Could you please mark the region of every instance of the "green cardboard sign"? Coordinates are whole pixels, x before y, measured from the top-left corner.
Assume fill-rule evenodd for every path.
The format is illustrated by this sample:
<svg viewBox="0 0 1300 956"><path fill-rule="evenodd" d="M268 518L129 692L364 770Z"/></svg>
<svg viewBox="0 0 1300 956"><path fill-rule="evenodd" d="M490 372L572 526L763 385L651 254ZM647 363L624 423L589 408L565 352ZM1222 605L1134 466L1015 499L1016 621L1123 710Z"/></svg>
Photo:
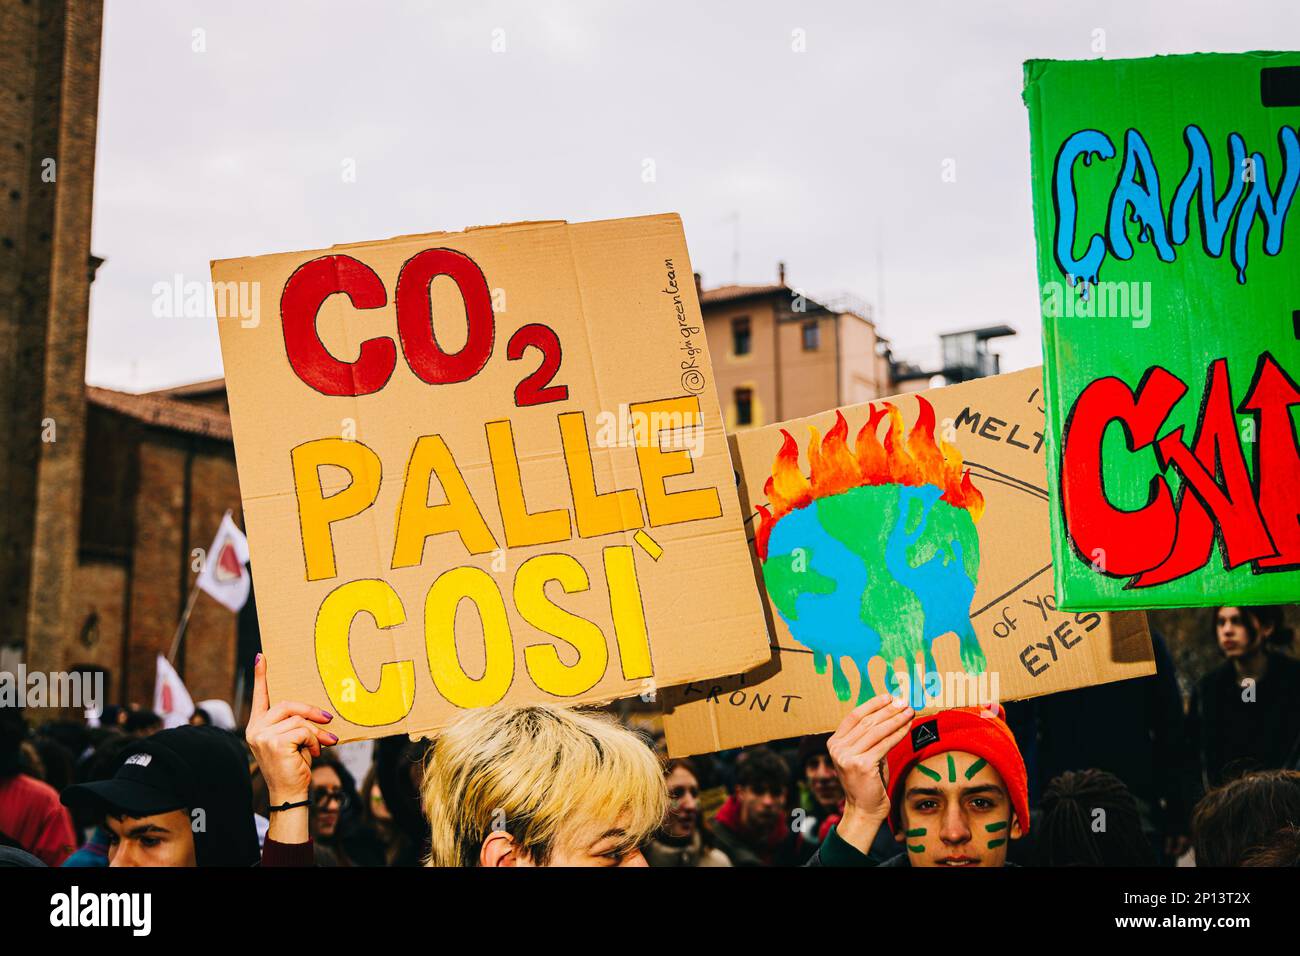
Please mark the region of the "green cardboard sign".
<svg viewBox="0 0 1300 956"><path fill-rule="evenodd" d="M1300 367L1300 234L1300 199L1300 55L1295 52L1173 56L1121 61L1029 61L1024 68L1032 145L1033 201L1042 302L1045 388L1056 591L1063 610L1280 603L1300 600L1300 449L1297 444Z"/></svg>

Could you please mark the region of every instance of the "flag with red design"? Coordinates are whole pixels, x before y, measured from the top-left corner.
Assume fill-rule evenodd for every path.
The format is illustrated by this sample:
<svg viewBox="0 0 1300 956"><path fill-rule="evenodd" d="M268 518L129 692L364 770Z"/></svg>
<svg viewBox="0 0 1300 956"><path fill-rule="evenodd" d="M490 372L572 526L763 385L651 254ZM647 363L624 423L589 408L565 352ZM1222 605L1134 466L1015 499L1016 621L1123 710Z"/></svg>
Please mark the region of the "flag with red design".
<svg viewBox="0 0 1300 956"><path fill-rule="evenodd" d="M228 512L224 517L210 548L203 569L197 578L197 586L232 611L239 611L246 603L250 590L250 576L246 566L249 556L247 539L240 529L236 526Z"/></svg>
<svg viewBox="0 0 1300 956"><path fill-rule="evenodd" d="M159 654L157 658L157 667L153 710L162 718L164 727L168 729L186 724L194 712L195 708L191 697L178 673L163 655Z"/></svg>

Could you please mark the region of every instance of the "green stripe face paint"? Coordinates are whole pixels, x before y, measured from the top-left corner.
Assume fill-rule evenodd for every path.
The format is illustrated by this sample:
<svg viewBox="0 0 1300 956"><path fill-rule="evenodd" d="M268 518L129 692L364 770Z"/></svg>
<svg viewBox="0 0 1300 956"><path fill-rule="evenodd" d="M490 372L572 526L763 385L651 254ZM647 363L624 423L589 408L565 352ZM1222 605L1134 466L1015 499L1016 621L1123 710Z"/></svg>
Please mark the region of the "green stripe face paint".
<svg viewBox="0 0 1300 956"><path fill-rule="evenodd" d="M961 749L930 754L926 761L913 764L896 796L902 801L901 813L903 826L895 833L911 866L944 865L945 860L952 857L964 857L981 865L1001 865L1011 837L1010 807L1005 782L987 758Z"/></svg>
<svg viewBox="0 0 1300 956"><path fill-rule="evenodd" d="M993 833L1005 830L1009 826L1005 820L985 825L985 830L990 833ZM1007 840L1005 837L991 839L987 845L990 850L996 849L1006 844Z"/></svg>
<svg viewBox="0 0 1300 956"><path fill-rule="evenodd" d="M920 837L926 835L927 829L923 827L919 828L910 829L905 832L905 836L908 838ZM924 845L918 845L908 844L907 849L912 853L918 854L924 852Z"/></svg>

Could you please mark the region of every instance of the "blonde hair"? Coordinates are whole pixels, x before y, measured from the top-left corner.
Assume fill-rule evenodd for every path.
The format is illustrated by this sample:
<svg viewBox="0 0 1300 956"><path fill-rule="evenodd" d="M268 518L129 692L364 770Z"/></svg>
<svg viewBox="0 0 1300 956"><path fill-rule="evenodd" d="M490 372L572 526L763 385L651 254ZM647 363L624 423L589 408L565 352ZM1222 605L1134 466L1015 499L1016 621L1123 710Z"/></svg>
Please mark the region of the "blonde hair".
<svg viewBox="0 0 1300 956"><path fill-rule="evenodd" d="M646 841L661 822L668 802L659 760L642 739L606 716L545 705L472 711L441 731L426 764L421 791L423 809L432 829L428 866L478 866L481 844L495 830L504 829L533 862L545 866L554 848L586 823L617 820L628 835L628 849Z"/></svg>

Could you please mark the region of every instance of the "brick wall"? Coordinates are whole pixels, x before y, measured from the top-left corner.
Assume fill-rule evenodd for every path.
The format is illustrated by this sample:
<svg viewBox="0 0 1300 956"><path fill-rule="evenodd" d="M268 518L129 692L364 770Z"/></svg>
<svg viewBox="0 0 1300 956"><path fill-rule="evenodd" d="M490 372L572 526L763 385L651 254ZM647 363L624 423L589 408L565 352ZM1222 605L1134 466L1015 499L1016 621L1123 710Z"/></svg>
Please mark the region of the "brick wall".
<svg viewBox="0 0 1300 956"><path fill-rule="evenodd" d="M120 703L120 685L117 679L121 672L125 622L128 569L120 563L103 561L85 561L79 565L74 576L74 592L66 617L72 630L62 649L64 665L68 668L89 665L101 667L108 671L109 679L105 687L108 703Z"/></svg>
<svg viewBox="0 0 1300 956"><path fill-rule="evenodd" d="M64 643L70 634L69 610L75 587L85 409L84 384L92 202L102 6L98 0L0 0L0 204L0 387L0 486L6 490L6 505L0 511L0 627L7 640L24 644L26 661L33 669L52 670L64 667Z"/></svg>
<svg viewBox="0 0 1300 956"><path fill-rule="evenodd" d="M93 664L109 670L109 702L147 704L151 701L156 653L168 653L183 604L196 578L193 549L208 547L227 507L239 522L239 492L232 445L227 441L194 435L177 429L152 426L119 411L93 405L88 410L82 522L74 587L68 610L69 628L61 658L69 665ZM237 616L200 593L196 600L177 664L196 698L232 696L238 623Z"/></svg>
<svg viewBox="0 0 1300 956"><path fill-rule="evenodd" d="M204 594L200 594L193 609L182 649L183 677L196 700L214 697L232 700L238 627L237 615ZM190 548L208 548L226 510L232 510L236 523L242 526L239 489L232 448L203 441L203 447L193 460L191 476L191 500L189 522ZM192 571L186 580L192 585L195 575Z"/></svg>

